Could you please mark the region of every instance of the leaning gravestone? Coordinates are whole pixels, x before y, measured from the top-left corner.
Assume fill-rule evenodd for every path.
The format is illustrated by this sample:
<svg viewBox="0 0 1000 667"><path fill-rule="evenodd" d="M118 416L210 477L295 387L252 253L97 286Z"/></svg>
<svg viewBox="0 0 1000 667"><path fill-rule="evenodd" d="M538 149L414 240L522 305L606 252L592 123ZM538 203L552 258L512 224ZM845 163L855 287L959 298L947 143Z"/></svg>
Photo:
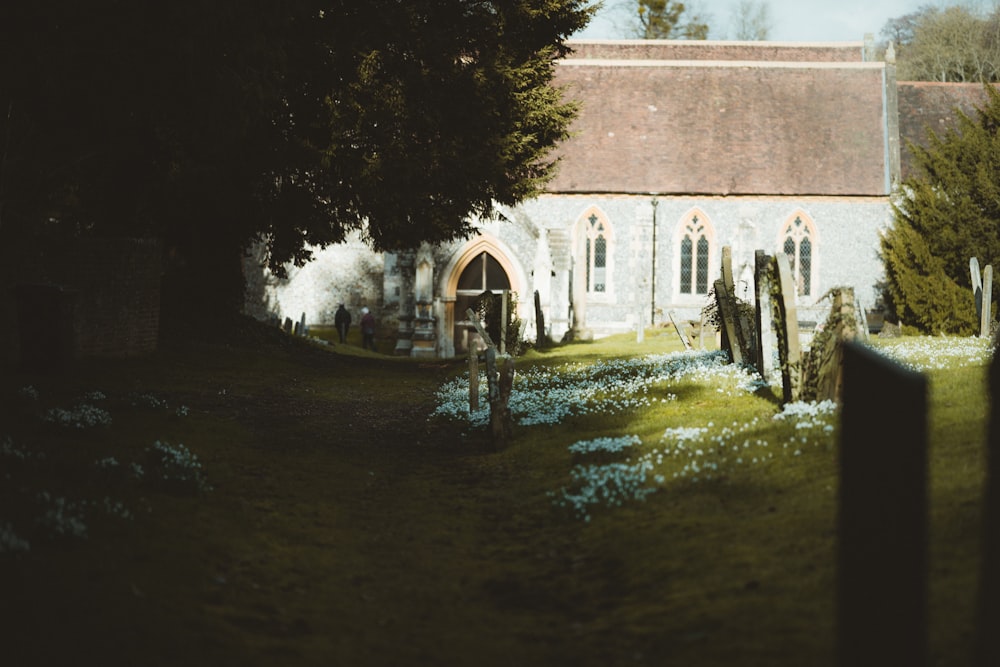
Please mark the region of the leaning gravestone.
<svg viewBox="0 0 1000 667"><path fill-rule="evenodd" d="M900 366L857 342L844 345L843 398L839 444L840 471L837 552L837 638L838 664L842 667L875 666L925 667L927 634L927 424L927 381L922 375Z"/></svg>
<svg viewBox="0 0 1000 667"><path fill-rule="evenodd" d="M744 363L744 358L742 354L742 347L739 343L739 337L737 333L737 315L734 301L727 289L723 279L714 281L714 287L720 319L722 323L724 349L729 352L732 363L739 365Z"/></svg>
<svg viewBox="0 0 1000 667"><path fill-rule="evenodd" d="M779 358L781 368L783 392L782 403L786 404L799 400L801 384L801 349L795 299L796 293L788 256L779 252L772 260L772 289L774 321L777 334Z"/></svg>
<svg viewBox="0 0 1000 667"><path fill-rule="evenodd" d="M972 257L969 261L973 295L975 303L976 313L976 318L981 324L982 318L983 295L982 293L982 278L979 263L977 257Z"/></svg>
<svg viewBox="0 0 1000 667"><path fill-rule="evenodd" d="M858 319L854 309L854 290L849 287L832 288L832 305L830 314L822 330L814 337L812 346L804 360L801 398L805 400L820 401L827 400L840 401L843 372L843 348L846 342L858 339Z"/></svg>

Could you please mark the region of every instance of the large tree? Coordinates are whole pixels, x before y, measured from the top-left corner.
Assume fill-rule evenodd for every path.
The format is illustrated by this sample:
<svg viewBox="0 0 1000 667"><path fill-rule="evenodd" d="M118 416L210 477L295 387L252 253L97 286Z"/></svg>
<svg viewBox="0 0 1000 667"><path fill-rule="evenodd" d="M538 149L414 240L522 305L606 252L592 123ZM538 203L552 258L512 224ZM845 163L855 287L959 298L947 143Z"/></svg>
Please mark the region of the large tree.
<svg viewBox="0 0 1000 667"><path fill-rule="evenodd" d="M919 80L949 82L994 82L1000 80L1000 9L994 10L992 14L986 14L969 5L958 5L941 8L931 5L926 5L917 11L888 21L880 32L884 39L893 42L898 66L898 75L901 80Z"/></svg>
<svg viewBox="0 0 1000 667"><path fill-rule="evenodd" d="M231 0L130 3L119 0L39 0L0 8L0 54L4 63L0 88L0 237L6 242L26 241L41 235L151 235L163 238L171 256L169 281L183 290L188 303L204 292L208 302L236 306L242 290L240 255L256 239L264 240L272 270L309 259L309 247L339 242L353 230L361 230L375 249L399 249L467 234L471 217L489 215L495 202L513 204L537 193L552 172L551 149L566 135L576 107L550 85L555 60L566 53L565 39L585 25L592 11L585 0Z"/></svg>
<svg viewBox="0 0 1000 667"><path fill-rule="evenodd" d="M670 0L637 0L637 36L643 39L686 39L703 40L708 38L709 27L704 18L697 14L693 14L688 6L683 3Z"/></svg>
<svg viewBox="0 0 1000 667"><path fill-rule="evenodd" d="M940 135L930 131L928 146L910 145L918 167L917 173L904 181L899 200L894 206L894 224L883 237L882 252L886 265L888 291L898 315L929 332L974 333L977 327L971 289L970 258L976 257L982 266L1000 262L1000 93L991 85L985 87L989 100L970 115L959 112L957 125Z"/></svg>

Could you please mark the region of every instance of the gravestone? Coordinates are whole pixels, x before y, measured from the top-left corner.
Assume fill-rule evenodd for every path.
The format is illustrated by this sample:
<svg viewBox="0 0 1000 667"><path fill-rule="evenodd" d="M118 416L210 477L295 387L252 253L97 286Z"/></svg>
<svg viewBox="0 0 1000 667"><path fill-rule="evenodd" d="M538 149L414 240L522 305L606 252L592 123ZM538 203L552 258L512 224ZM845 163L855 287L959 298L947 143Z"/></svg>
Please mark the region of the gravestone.
<svg viewBox="0 0 1000 667"><path fill-rule="evenodd" d="M292 334L293 330L293 323L290 317L286 317L284 321L284 325L283 329L286 334Z"/></svg>
<svg viewBox="0 0 1000 667"><path fill-rule="evenodd" d="M720 319L722 323L723 338L722 343L724 349L729 352L732 363L739 365L744 363L744 358L741 352L742 348L738 341L737 326L737 316L735 312L734 301L727 289L723 279L714 281L714 288Z"/></svg>
<svg viewBox="0 0 1000 667"><path fill-rule="evenodd" d="M731 352L739 350L731 355L735 363L753 363L755 357L753 340L755 336L748 318L741 308L737 298L732 268L732 253L729 245L722 248L722 279L726 296L732 316L732 326L724 328ZM742 361L736 361L737 355ZM718 298L718 288L716 292Z"/></svg>
<svg viewBox="0 0 1000 667"><path fill-rule="evenodd" d="M782 403L785 404L799 400L801 385L801 349L795 299L796 291L788 257L783 253L778 253L772 260L772 288L774 323L778 341L779 362L781 367L783 392Z"/></svg>
<svg viewBox="0 0 1000 667"><path fill-rule="evenodd" d="M971 280L976 312L976 321L982 323L982 307L983 303L982 284L982 277L978 258L973 257L969 260Z"/></svg>
<svg viewBox="0 0 1000 667"><path fill-rule="evenodd" d="M761 250L756 250L755 255L755 328L756 332L755 341L755 355L757 371L763 380L767 381L774 371L773 365L774 353L773 340L774 336L771 291L771 257Z"/></svg>
<svg viewBox="0 0 1000 667"><path fill-rule="evenodd" d="M987 265L984 270L982 289L982 309L980 321L980 337L989 337L990 333L992 314L991 310L992 306L992 265Z"/></svg>
<svg viewBox="0 0 1000 667"><path fill-rule="evenodd" d="M669 309L668 312L668 316L673 327L685 348L688 351L692 350L692 346L689 340L677 322L675 313L673 309Z"/></svg>
<svg viewBox="0 0 1000 667"><path fill-rule="evenodd" d="M822 330L814 337L812 346L808 353L804 370L802 399L816 401L831 400L840 402L843 372L843 348L846 342L858 339L858 320L854 307L854 289L846 287L832 289L832 305L830 314Z"/></svg>
<svg viewBox="0 0 1000 667"><path fill-rule="evenodd" d="M861 344L849 341L844 347L843 399L839 451L840 466L837 553L837 636L838 664L842 667L877 666L924 667L927 663L927 437L927 383L924 377L893 362Z"/></svg>
<svg viewBox="0 0 1000 667"><path fill-rule="evenodd" d="M500 369L497 368L495 347L489 346L486 351L487 376L489 396L491 433L494 445L497 450L502 450L506 445L512 433L512 420L509 405L509 400L512 389L514 371L513 366L513 361L509 356L505 359Z"/></svg>

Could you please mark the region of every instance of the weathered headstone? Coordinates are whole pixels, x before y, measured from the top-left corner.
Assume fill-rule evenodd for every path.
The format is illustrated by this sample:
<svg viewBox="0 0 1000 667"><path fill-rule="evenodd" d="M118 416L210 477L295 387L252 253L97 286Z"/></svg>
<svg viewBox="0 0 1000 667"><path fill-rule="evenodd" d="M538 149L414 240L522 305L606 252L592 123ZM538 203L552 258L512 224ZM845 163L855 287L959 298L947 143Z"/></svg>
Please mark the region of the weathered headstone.
<svg viewBox="0 0 1000 667"><path fill-rule="evenodd" d="M777 288L773 304L775 328L777 333L779 358L782 375L783 395L782 404L798 401L801 385L801 349L795 301L796 292L788 257L783 253L778 253L772 260L773 285Z"/></svg>
<svg viewBox="0 0 1000 667"><path fill-rule="evenodd" d="M857 322L858 332L861 339L866 342L870 340L868 326L867 313L861 305L860 299L855 298L855 310Z"/></svg>
<svg viewBox="0 0 1000 667"><path fill-rule="evenodd" d="M756 250L755 255L755 328L756 332L755 341L755 366L762 379L767 381L773 372L773 359L774 355L773 340L773 321L771 293L771 257L761 250Z"/></svg>
<svg viewBox="0 0 1000 667"><path fill-rule="evenodd" d="M675 313L673 309L669 309L668 314L669 318L672 325L679 337L686 350L692 350L692 346L688 338L677 322Z"/></svg>
<svg viewBox="0 0 1000 667"><path fill-rule="evenodd" d="M983 303L982 284L982 277L978 258L973 257L969 260L972 288L976 311L976 321L981 323L982 319L982 307Z"/></svg>
<svg viewBox="0 0 1000 667"><path fill-rule="evenodd" d="M292 334L293 330L293 323L290 317L286 317L284 321L284 325L283 329L286 334Z"/></svg>
<svg viewBox="0 0 1000 667"><path fill-rule="evenodd" d="M830 314L821 333L814 337L813 345L808 354L808 361L803 371L810 377L803 377L803 399L816 401L831 400L840 401L843 373L843 348L846 342L858 339L858 323L854 307L854 290L848 287L832 289L832 305Z"/></svg>
<svg viewBox="0 0 1000 667"><path fill-rule="evenodd" d="M722 342L725 350L729 352L732 363L739 365L745 363L737 332L737 318L735 310L735 303L727 289L723 279L714 281L714 288L720 319L722 323L722 330L725 334Z"/></svg>
<svg viewBox="0 0 1000 667"><path fill-rule="evenodd" d="M923 667L927 664L927 485L926 478L927 444L927 383L924 377L891 361L857 342L844 345L844 382L839 449L840 461L837 563L837 636L838 664L842 667L876 666Z"/></svg>
<svg viewBox="0 0 1000 667"><path fill-rule="evenodd" d="M989 337L990 333L992 314L991 310L992 306L992 288L993 276L992 265L987 265L984 270L982 289L982 305L980 335L982 337Z"/></svg>
<svg viewBox="0 0 1000 667"><path fill-rule="evenodd" d="M994 353L989 372L990 416L987 437L987 469L984 504L983 545L978 605L978 622L975 653L976 667L993 667L1000 664L1000 354L998 350L998 340L994 340Z"/></svg>

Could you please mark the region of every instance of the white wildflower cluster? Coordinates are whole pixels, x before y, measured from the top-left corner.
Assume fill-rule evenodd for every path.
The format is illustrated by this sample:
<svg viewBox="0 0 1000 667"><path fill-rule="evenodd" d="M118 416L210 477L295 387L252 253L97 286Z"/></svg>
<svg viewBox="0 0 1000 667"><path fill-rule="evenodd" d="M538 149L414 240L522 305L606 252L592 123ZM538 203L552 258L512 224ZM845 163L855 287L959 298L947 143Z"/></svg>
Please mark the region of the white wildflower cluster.
<svg viewBox="0 0 1000 667"><path fill-rule="evenodd" d="M112 421L110 413L93 405L82 403L71 409L52 408L45 413L44 420L62 426L71 428L82 429L100 426L109 426Z"/></svg>
<svg viewBox="0 0 1000 667"><path fill-rule="evenodd" d="M26 552L30 550L30 543L26 540L20 537L9 523L0 523L0 553L7 553Z"/></svg>
<svg viewBox="0 0 1000 667"><path fill-rule="evenodd" d="M175 411L176 416L181 417L188 416L189 412L189 407L182 405Z"/></svg>
<svg viewBox="0 0 1000 667"><path fill-rule="evenodd" d="M39 396L39 392L34 386L30 385L26 385L18 390L18 395L31 400L38 400Z"/></svg>
<svg viewBox="0 0 1000 667"><path fill-rule="evenodd" d="M647 474L653 466L647 462L633 463L615 463L603 465L576 465L571 471L575 491L564 489L550 495L554 497L554 505L571 508L577 516L589 522L591 518L589 509L594 505L602 505L610 507L621 506L626 502L634 500L643 500L657 489L646 485Z"/></svg>
<svg viewBox="0 0 1000 667"><path fill-rule="evenodd" d="M199 491L208 491L212 488L207 482L202 472L202 467L196 456L182 444L172 445L167 442L156 441L147 451L150 456L150 477L169 486L179 486Z"/></svg>
<svg viewBox="0 0 1000 667"><path fill-rule="evenodd" d="M82 398L82 401L91 402L95 402L99 401L106 400L107 396L102 392L97 390L85 393Z"/></svg>
<svg viewBox="0 0 1000 667"><path fill-rule="evenodd" d="M14 460L22 462L31 458L31 454L23 449L19 449L14 443L10 436L5 436L0 439L0 457Z"/></svg>
<svg viewBox="0 0 1000 667"><path fill-rule="evenodd" d="M641 445L641 441L639 437L634 435L614 438L601 438L583 441L579 441L569 446L569 451L576 454L584 454L598 452L617 453L625 451L635 446Z"/></svg>
<svg viewBox="0 0 1000 667"><path fill-rule="evenodd" d="M922 336L904 338L900 342L872 347L875 351L910 369L920 372L986 365L992 360L992 346L989 338L971 337L939 337Z"/></svg>
<svg viewBox="0 0 1000 667"><path fill-rule="evenodd" d="M38 499L44 506L44 512L37 520L40 525L47 529L53 537L68 537L87 538L87 527L84 521L84 507L80 504L59 496L53 496L44 491L38 494Z"/></svg>
<svg viewBox="0 0 1000 667"><path fill-rule="evenodd" d="M169 407L166 401L150 393L140 393L132 396L131 403L132 407L163 408Z"/></svg>
<svg viewBox="0 0 1000 667"><path fill-rule="evenodd" d="M613 414L676 399L676 395L668 390L683 381L693 381L715 387L720 393L730 396L751 393L760 385L760 378L745 368L730 364L725 352L680 352L623 360L602 360L592 364L568 364L555 368L530 368L516 373L509 404L512 416L519 425L557 424L570 416L594 414ZM436 391L437 406L433 414L456 419L466 419L474 426L488 423L488 405L470 414L468 407L468 377L452 379ZM480 386L486 386L485 376L481 376Z"/></svg>

